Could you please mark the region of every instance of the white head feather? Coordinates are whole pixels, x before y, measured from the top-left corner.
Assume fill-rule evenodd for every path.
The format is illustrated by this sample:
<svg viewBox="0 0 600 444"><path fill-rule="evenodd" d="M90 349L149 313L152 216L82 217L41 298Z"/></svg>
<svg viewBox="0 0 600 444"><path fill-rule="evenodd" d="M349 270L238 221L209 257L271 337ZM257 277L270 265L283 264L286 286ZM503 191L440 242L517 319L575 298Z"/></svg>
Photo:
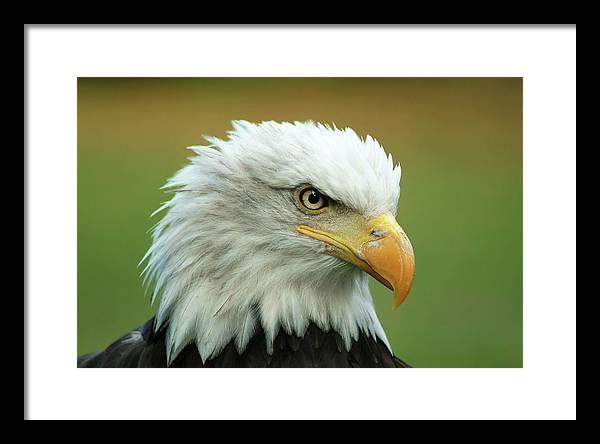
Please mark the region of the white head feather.
<svg viewBox="0 0 600 444"><path fill-rule="evenodd" d="M297 210L293 198L294 188L308 183L347 208L368 217L389 211L395 214L399 195L400 167L395 165L377 141L369 136L362 140L351 128L340 129L310 122L283 123L234 121L227 141L205 136L210 145L191 147L196 156L162 187L175 191L173 198L156 211L168 210L153 231L153 243L142 261L148 260L144 273L147 280L154 285L152 300L161 295L157 318L157 328L167 323L167 355L170 363L188 343L195 342L203 361L215 356L233 339L239 352L243 351L259 326L265 331L269 350L280 328L302 337L311 320L324 330L334 329L341 335L348 348L361 331L388 343L374 310L366 274L353 265L326 254L324 245L297 232L295 227L312 217Z"/></svg>

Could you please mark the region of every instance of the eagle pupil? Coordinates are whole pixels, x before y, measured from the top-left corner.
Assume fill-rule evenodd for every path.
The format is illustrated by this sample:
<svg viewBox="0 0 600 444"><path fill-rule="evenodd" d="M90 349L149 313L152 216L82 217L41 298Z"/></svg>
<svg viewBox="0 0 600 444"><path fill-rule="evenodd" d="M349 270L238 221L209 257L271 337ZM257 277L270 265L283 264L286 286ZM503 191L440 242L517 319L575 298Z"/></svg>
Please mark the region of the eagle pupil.
<svg viewBox="0 0 600 444"><path fill-rule="evenodd" d="M319 202L320 198L319 194L317 192L313 191L311 191L308 197L308 201L312 204L316 204Z"/></svg>

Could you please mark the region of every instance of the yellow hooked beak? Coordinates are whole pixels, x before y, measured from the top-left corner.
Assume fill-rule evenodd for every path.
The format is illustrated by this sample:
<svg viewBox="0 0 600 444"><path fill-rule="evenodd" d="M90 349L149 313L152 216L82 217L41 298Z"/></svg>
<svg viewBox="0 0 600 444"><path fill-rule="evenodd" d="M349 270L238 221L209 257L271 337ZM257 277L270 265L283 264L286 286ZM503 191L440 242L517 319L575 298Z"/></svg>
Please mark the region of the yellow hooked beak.
<svg viewBox="0 0 600 444"><path fill-rule="evenodd" d="M310 237L324 242L333 247L331 254L357 266L394 291L394 300L393 309L398 308L406 298L412 286L415 269L415 262L413 249L411 243L391 212L387 212L366 221L358 218L349 221L343 226L329 232L313 228L306 225L297 225L297 231Z"/></svg>

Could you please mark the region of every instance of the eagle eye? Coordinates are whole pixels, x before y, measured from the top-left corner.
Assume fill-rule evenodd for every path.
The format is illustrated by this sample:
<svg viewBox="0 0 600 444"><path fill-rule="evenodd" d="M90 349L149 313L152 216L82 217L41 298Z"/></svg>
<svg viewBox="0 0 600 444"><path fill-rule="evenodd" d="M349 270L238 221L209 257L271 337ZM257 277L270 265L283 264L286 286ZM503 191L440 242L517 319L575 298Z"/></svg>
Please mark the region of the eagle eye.
<svg viewBox="0 0 600 444"><path fill-rule="evenodd" d="M329 205L329 201L327 197L314 188L309 186L305 186L299 188L296 193L297 199L302 209L312 213L319 213L325 210L328 205Z"/></svg>

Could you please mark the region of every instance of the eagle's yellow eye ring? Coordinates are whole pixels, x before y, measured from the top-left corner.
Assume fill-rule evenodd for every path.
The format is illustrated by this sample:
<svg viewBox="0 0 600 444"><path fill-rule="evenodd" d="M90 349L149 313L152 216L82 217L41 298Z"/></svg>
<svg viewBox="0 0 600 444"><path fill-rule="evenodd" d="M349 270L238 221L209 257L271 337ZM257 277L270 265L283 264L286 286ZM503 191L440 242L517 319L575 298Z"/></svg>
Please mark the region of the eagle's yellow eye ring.
<svg viewBox="0 0 600 444"><path fill-rule="evenodd" d="M296 200L302 210L314 214L320 213L326 210L329 204L329 198L311 186L302 186L296 190Z"/></svg>

